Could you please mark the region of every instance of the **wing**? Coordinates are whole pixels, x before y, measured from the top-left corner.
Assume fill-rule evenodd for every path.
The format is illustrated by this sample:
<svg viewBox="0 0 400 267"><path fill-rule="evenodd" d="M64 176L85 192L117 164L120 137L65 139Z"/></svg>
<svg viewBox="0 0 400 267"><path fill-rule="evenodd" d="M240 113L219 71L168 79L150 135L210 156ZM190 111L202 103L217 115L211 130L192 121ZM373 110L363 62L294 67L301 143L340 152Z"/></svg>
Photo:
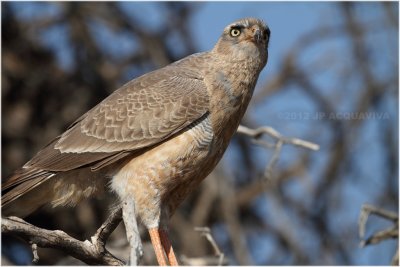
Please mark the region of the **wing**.
<svg viewBox="0 0 400 267"><path fill-rule="evenodd" d="M185 72L181 66L171 65L133 80L116 91L103 101L85 114L64 133L39 152L32 160L25 164L24 168L32 168L50 171L65 171L101 161L112 162L120 156L155 145L178 133L197 120L201 119L208 111L209 105L209 96L201 76L196 74L192 71Z"/></svg>

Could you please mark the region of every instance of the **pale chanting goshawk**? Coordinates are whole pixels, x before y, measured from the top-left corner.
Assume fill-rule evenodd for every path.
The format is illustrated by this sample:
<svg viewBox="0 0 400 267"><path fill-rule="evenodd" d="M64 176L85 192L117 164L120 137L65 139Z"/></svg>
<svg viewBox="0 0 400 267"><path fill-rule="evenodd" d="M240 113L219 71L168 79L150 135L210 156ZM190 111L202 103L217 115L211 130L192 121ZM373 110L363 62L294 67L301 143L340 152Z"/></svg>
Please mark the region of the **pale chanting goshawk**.
<svg viewBox="0 0 400 267"><path fill-rule="evenodd" d="M194 54L164 67L134 79L127 83L79 118L63 133L52 141L2 184L2 207L3 215L25 216L42 206L74 205L82 199L109 189L115 191L121 202L128 200L134 201L136 215L149 231L159 265L177 265L178 263L167 236L167 221L187 195L210 173L221 158L238 126L251 98L259 75L267 61L270 30L260 19L246 18L237 21L227 26L213 49L207 52Z"/></svg>

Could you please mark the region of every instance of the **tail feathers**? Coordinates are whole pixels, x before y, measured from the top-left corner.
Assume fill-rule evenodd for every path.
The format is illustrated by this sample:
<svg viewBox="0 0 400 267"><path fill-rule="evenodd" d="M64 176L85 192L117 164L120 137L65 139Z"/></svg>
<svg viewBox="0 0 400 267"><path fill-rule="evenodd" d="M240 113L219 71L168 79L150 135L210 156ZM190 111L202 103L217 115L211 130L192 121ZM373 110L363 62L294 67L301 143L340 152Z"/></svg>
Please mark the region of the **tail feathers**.
<svg viewBox="0 0 400 267"><path fill-rule="evenodd" d="M23 217L27 215L45 203L38 203L42 201L35 201L28 203L22 203L22 205L13 205L19 203L18 199L25 195L37 187L42 184L50 178L55 175L54 173L38 170L34 170L30 169L26 170L22 169L13 175L2 184L2 195L1 202L2 210L4 215L14 215Z"/></svg>
<svg viewBox="0 0 400 267"><path fill-rule="evenodd" d="M2 194L10 189L26 182L27 181L32 180L36 178L43 177L47 177L47 176L51 177L55 173L49 171L34 169L35 168L24 169L24 168L17 171L5 181L2 184Z"/></svg>

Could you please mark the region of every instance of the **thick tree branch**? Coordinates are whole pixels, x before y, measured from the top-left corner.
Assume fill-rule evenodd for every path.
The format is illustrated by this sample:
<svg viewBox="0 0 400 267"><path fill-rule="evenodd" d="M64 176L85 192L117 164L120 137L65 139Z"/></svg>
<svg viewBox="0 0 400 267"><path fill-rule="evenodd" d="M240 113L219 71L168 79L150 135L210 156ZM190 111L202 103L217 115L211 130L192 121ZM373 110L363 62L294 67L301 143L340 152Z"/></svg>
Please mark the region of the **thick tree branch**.
<svg viewBox="0 0 400 267"><path fill-rule="evenodd" d="M38 256L35 254L36 246L47 248L53 248L61 250L74 257L90 265L124 265L124 262L112 255L105 247L105 243L112 232L118 225L122 218L122 214L121 209L113 212L106 221L99 229L95 235L91 239L91 243L89 240L81 241L74 238L62 231L58 230L51 231L34 226L17 217L12 217L2 218L2 223L1 227L2 233L7 233L16 235L31 244L35 256L33 260L37 260Z"/></svg>

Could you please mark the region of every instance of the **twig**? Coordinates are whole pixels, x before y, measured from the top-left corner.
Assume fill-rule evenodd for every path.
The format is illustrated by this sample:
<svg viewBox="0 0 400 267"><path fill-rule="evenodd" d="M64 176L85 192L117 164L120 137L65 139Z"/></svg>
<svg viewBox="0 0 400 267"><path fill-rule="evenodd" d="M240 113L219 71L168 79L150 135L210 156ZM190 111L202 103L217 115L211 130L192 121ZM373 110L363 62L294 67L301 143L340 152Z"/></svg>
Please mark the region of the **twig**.
<svg viewBox="0 0 400 267"><path fill-rule="evenodd" d="M368 204L364 204L361 209L359 220L358 225L359 223L359 235L360 239L364 239L365 233L365 226L370 214L374 214L376 215L392 221L396 223L398 223L398 216L396 213L378 208Z"/></svg>
<svg viewBox="0 0 400 267"><path fill-rule="evenodd" d="M283 143L281 140L277 140L279 141L276 143L274 152L270 160L265 169L264 174L267 180L271 180L273 176L273 169L277 161L278 161L281 150Z"/></svg>
<svg viewBox="0 0 400 267"><path fill-rule="evenodd" d="M399 225L398 220L398 216L396 213L369 205L368 204L364 204L361 210L359 218L359 235L361 240L360 245L362 247L372 244L376 244L388 239L397 238L398 240L399 235L399 231L398 227ZM389 220L393 222L394 226L377 232L372 235L368 238L364 240L366 224L370 214L374 214L378 216ZM399 259L399 252L397 247L396 252L392 259L391 264L394 265L398 265Z"/></svg>
<svg viewBox="0 0 400 267"><path fill-rule="evenodd" d="M367 245L380 243L381 241L386 240L392 238L398 238L398 234L399 234L397 226L392 228L379 231L375 233L371 236L365 240L362 240L360 244L361 247L363 247Z"/></svg>
<svg viewBox="0 0 400 267"><path fill-rule="evenodd" d="M37 244L33 243L31 243L31 246L33 257L32 263L36 264L37 262L38 264L39 258L37 248Z"/></svg>
<svg viewBox="0 0 400 267"><path fill-rule="evenodd" d="M219 257L218 266L221 266L223 262L224 258L224 253L222 253L213 237L209 228L207 227L195 227L194 230L197 231L201 232L202 237L203 236L209 241L213 248L214 252L217 257Z"/></svg>
<svg viewBox="0 0 400 267"><path fill-rule="evenodd" d="M237 133L245 135L253 138L253 143L269 148L274 148L274 152L271 159L267 165L264 172L264 176L268 182L273 178L273 169L277 162L283 145L285 144L289 144L305 148L316 151L320 149L319 145L311 142L296 138L290 138L282 136L280 133L271 127L265 126L254 129L249 128L242 125L238 126ZM277 140L275 144L272 144L261 139L265 133L267 135Z"/></svg>
<svg viewBox="0 0 400 267"><path fill-rule="evenodd" d="M316 151L319 150L319 145L311 142L296 138L288 138L283 136L277 131L271 127L265 126L254 129L249 128L242 125L239 125L237 131L239 134L243 134L251 137L257 140L261 138L264 134L266 134L280 141L284 144L290 144L301 147L309 149Z"/></svg>
<svg viewBox="0 0 400 267"><path fill-rule="evenodd" d="M2 223L1 227L2 233L14 234L25 240L29 243L37 246L47 248L53 248L64 251L70 255L88 264L95 265L124 265L124 262L117 258L107 251L104 245L107 240L103 240L101 235L97 238L92 238L92 242L87 240L83 241L78 240L59 230L52 231L40 228L30 224L18 217L8 217L6 218L2 218ZM111 230L112 227L102 225L103 228ZM34 255L34 261L35 259L35 249L33 245L32 248ZM110 221L115 223L115 219ZM112 214L113 217L116 214ZM108 237L107 235L102 237Z"/></svg>

